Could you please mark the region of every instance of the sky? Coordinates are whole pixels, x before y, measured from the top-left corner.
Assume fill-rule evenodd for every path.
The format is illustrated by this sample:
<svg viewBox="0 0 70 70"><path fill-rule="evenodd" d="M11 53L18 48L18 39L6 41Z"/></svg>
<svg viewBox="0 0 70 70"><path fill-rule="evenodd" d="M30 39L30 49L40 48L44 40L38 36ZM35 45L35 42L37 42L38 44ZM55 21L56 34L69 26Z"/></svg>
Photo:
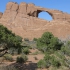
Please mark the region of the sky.
<svg viewBox="0 0 70 70"><path fill-rule="evenodd" d="M30 3L34 3L37 7L38 6L51 9L59 10L67 13L70 14L70 0L0 0L0 12L4 12L6 8L6 5L9 1L16 2L19 4L22 2ZM49 20L52 20L52 18L49 14L45 12L41 12L38 17L41 18Z"/></svg>

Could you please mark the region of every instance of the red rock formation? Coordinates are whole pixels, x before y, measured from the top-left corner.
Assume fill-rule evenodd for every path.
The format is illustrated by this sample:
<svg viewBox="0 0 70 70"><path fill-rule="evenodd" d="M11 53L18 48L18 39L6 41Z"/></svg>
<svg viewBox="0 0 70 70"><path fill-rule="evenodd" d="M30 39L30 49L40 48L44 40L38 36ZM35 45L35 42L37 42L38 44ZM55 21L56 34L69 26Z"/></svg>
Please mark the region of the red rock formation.
<svg viewBox="0 0 70 70"><path fill-rule="evenodd" d="M0 12L0 19L2 16L4 14Z"/></svg>
<svg viewBox="0 0 70 70"><path fill-rule="evenodd" d="M64 38L70 35L70 14L64 13L61 11L57 10L53 10L40 7L38 7L31 3L32 4L27 4L23 2L18 5L18 4L13 2L9 2L6 7L6 9L3 15L0 13L0 23L1 23L9 29L13 31L15 34L19 35L24 38L27 38L32 39L36 37L37 38L41 37L41 36L44 32L48 31L52 32L55 36L59 37L63 37ZM38 18L38 14L41 12L44 11L50 14L53 19L52 21L49 21L41 19Z"/></svg>

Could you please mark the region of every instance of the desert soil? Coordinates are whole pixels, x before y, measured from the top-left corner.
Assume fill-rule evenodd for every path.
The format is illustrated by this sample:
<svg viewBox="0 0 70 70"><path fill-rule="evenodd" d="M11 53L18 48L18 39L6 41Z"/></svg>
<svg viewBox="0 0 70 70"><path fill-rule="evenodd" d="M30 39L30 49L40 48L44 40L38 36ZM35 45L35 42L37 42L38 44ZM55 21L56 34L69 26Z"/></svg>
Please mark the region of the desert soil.
<svg viewBox="0 0 70 70"><path fill-rule="evenodd" d="M16 63L16 57L20 55L14 56L13 55L14 61L13 62L5 61L1 63L0 62L0 66L4 66L5 64L5 66L10 65L15 65L20 67L21 69L22 70L48 70L46 69L38 69L37 67L37 63L41 58L42 60L44 56L45 55L41 53L41 52L36 49L31 49L30 52L31 52L28 56L27 54L28 59L26 63L22 64L20 64L20 65ZM36 55L33 53L37 52L38 51L38 54ZM35 59L36 58L38 59Z"/></svg>

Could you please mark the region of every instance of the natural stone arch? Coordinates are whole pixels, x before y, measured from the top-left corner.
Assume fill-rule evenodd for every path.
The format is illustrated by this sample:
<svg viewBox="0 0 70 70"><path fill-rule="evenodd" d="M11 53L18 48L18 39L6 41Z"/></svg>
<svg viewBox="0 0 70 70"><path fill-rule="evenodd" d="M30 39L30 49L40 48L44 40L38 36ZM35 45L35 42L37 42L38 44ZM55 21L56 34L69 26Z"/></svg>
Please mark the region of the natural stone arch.
<svg viewBox="0 0 70 70"><path fill-rule="evenodd" d="M44 11L43 11L38 14L38 18L50 21L53 19L50 14Z"/></svg>
<svg viewBox="0 0 70 70"><path fill-rule="evenodd" d="M48 15L51 19L49 21L53 20L52 14L51 13L47 11L37 10L37 16L38 18L39 14L43 12L44 14L45 12L47 16ZM46 20L47 20L47 19L46 18Z"/></svg>
<svg viewBox="0 0 70 70"><path fill-rule="evenodd" d="M46 8L38 7L40 6L35 6L34 4L30 4L24 3L25 2L19 4L18 6L18 4L13 2L9 2L6 7L6 9L4 13L0 13L0 23L2 23L2 25L6 26L8 29L13 30L11 31L17 35L21 36L23 38L27 38L31 39L36 38L40 38L45 31L47 31L51 32L57 37L64 37L64 38L68 36L69 34L70 36L70 26L68 25L70 22L70 14L68 14L58 10L54 10ZM53 19L53 21L49 22L45 20L41 19L38 19L38 14L41 12L44 11L48 13L49 15L50 13L50 15ZM65 31L62 31L63 30Z"/></svg>

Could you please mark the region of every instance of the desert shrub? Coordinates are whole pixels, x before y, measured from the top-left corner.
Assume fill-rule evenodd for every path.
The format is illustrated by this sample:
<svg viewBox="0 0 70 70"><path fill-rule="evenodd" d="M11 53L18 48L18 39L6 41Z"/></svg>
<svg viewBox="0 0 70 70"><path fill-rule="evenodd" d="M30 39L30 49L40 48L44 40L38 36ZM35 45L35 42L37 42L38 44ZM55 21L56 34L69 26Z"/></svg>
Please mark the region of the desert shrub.
<svg viewBox="0 0 70 70"><path fill-rule="evenodd" d="M21 45L24 47L22 48L24 48L28 47L29 49L30 45L29 41L23 41Z"/></svg>
<svg viewBox="0 0 70 70"><path fill-rule="evenodd" d="M61 50L65 55L70 56L70 41L67 41L65 45L63 46L62 46Z"/></svg>
<svg viewBox="0 0 70 70"><path fill-rule="evenodd" d="M33 41L37 41L37 38L34 38Z"/></svg>
<svg viewBox="0 0 70 70"><path fill-rule="evenodd" d="M17 55L18 53L18 49L11 47L13 48L9 48L8 51L8 53L12 55Z"/></svg>
<svg viewBox="0 0 70 70"><path fill-rule="evenodd" d="M53 55L45 54L44 59L46 63L46 67L50 67L51 65L55 67L57 67L61 66L61 64L59 60L54 56Z"/></svg>
<svg viewBox="0 0 70 70"><path fill-rule="evenodd" d="M53 36L53 34L49 32L45 32L42 36L41 38L37 39L37 48L42 51L44 52L48 52L47 51L52 53L53 52L57 50L60 50L62 45L64 44L58 39L58 38Z"/></svg>
<svg viewBox="0 0 70 70"><path fill-rule="evenodd" d="M67 60L64 53L61 51L56 51L54 54L58 60L60 62L62 66L66 66L66 60Z"/></svg>
<svg viewBox="0 0 70 70"><path fill-rule="evenodd" d="M29 48L24 48L23 51L23 53L27 55L28 54L30 53Z"/></svg>
<svg viewBox="0 0 70 70"><path fill-rule="evenodd" d="M66 59L64 53L61 51L56 51L54 54L61 59L65 60Z"/></svg>
<svg viewBox="0 0 70 70"><path fill-rule="evenodd" d="M32 54L32 55L36 55L40 53L37 51L33 53Z"/></svg>
<svg viewBox="0 0 70 70"><path fill-rule="evenodd" d="M61 64L58 60L58 58L57 60L55 56L51 56L51 65L55 67L60 67L61 65Z"/></svg>
<svg viewBox="0 0 70 70"><path fill-rule="evenodd" d="M12 55L10 54L5 54L4 57L4 59L9 61L13 61Z"/></svg>
<svg viewBox="0 0 70 70"><path fill-rule="evenodd" d="M46 53L44 57L45 63L46 61L46 66L47 68L51 66L51 56L50 55Z"/></svg>
<svg viewBox="0 0 70 70"><path fill-rule="evenodd" d="M22 46L19 46L19 48L17 48L18 54L21 54L22 52Z"/></svg>
<svg viewBox="0 0 70 70"><path fill-rule="evenodd" d="M7 29L7 28L2 25L0 25L0 43L2 46L2 50L1 48L0 53L3 52L5 53L2 53L2 57L7 51L8 53L8 49L12 47L17 48L17 49L22 47L19 46L21 46L22 38L20 36L16 35L13 33L11 33L13 32Z"/></svg>
<svg viewBox="0 0 70 70"><path fill-rule="evenodd" d="M44 57L45 62L46 61L48 61L52 58L51 57L50 55L46 53Z"/></svg>
<svg viewBox="0 0 70 70"><path fill-rule="evenodd" d="M43 60L42 60L38 63L40 64L39 67L42 67L43 63L44 60L46 63L46 67L50 67L51 66L57 68L59 68L61 66L69 67L70 69L70 60L67 59L70 58L70 41L67 41L63 42L56 37L54 37L52 33L48 32L45 32L42 36L42 37L37 39L37 47L40 51L44 52L45 55Z"/></svg>
<svg viewBox="0 0 70 70"><path fill-rule="evenodd" d="M36 41L32 41L28 42L30 43L30 49L36 49L37 48Z"/></svg>
<svg viewBox="0 0 70 70"><path fill-rule="evenodd" d="M16 55L22 53L22 49L21 46L18 48L16 48L12 47L8 49L8 53L12 55Z"/></svg>
<svg viewBox="0 0 70 70"><path fill-rule="evenodd" d="M36 41L23 41L22 44L23 48L29 47L27 48L31 49L35 49L36 47Z"/></svg>
<svg viewBox="0 0 70 70"><path fill-rule="evenodd" d="M64 66L67 66L70 70L70 58L66 60L66 65Z"/></svg>
<svg viewBox="0 0 70 70"><path fill-rule="evenodd" d="M54 67L58 67L61 66L60 62L58 60L54 60L53 59L52 64Z"/></svg>
<svg viewBox="0 0 70 70"><path fill-rule="evenodd" d="M27 56L23 55L22 56L18 56L16 60L17 63L24 63L28 60Z"/></svg>
<svg viewBox="0 0 70 70"><path fill-rule="evenodd" d="M46 62L45 61L41 59L42 60L38 60L40 61L37 63L38 68L46 68Z"/></svg>
<svg viewBox="0 0 70 70"><path fill-rule="evenodd" d="M57 37L53 37L52 39L51 37L50 44L49 45L50 49L56 50L60 50L63 44L61 41L61 39L60 41Z"/></svg>
<svg viewBox="0 0 70 70"><path fill-rule="evenodd" d="M39 61L38 63L37 63L39 68L49 68L51 65L51 56L49 54L45 54L44 59Z"/></svg>
<svg viewBox="0 0 70 70"><path fill-rule="evenodd" d="M51 56L47 54L46 54L43 60L40 60L37 64L39 68L48 68L52 65L54 67L60 68L59 67L61 66L61 62L57 59L56 58L55 56Z"/></svg>
<svg viewBox="0 0 70 70"><path fill-rule="evenodd" d="M17 63L23 63L24 61L23 57L17 57Z"/></svg>

